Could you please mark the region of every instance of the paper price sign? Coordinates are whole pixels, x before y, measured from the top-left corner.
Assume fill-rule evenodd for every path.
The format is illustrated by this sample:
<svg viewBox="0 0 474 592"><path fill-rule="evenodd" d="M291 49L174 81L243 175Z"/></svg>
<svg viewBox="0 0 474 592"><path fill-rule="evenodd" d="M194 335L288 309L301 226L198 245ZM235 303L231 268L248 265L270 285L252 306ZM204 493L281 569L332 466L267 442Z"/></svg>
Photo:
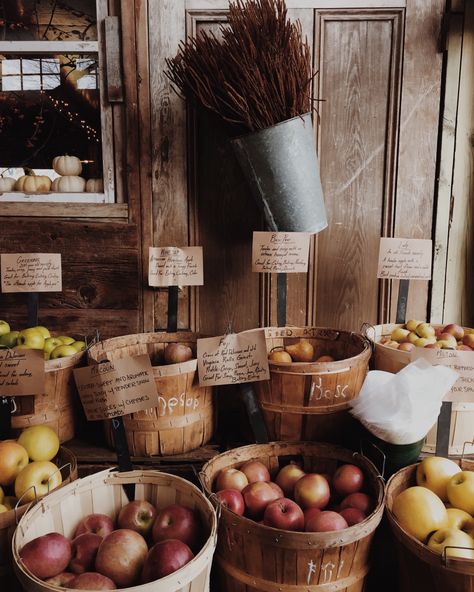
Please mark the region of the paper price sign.
<svg viewBox="0 0 474 592"><path fill-rule="evenodd" d="M203 256L202 247L150 247L149 252L149 266L148 281L150 286L158 287L203 285Z"/></svg>
<svg viewBox="0 0 474 592"><path fill-rule="evenodd" d="M200 386L234 384L265 380L270 378L265 337L263 329L236 334L229 334L224 336L197 340L197 353L199 380Z"/></svg>
<svg viewBox="0 0 474 592"><path fill-rule="evenodd" d="M58 292L62 291L62 279L61 254L43 253L23 253L19 254L1 254L0 260L1 272L1 288L3 293L34 292Z"/></svg>
<svg viewBox="0 0 474 592"><path fill-rule="evenodd" d="M1 396L19 396L44 394L45 382L45 368L43 350L28 349L22 350L0 349L0 392Z"/></svg>
<svg viewBox="0 0 474 592"><path fill-rule="evenodd" d="M258 272L281 273L302 273L307 272L308 268L309 248L311 235L307 233L261 232L253 232L252 259L252 272Z"/></svg>
<svg viewBox="0 0 474 592"><path fill-rule="evenodd" d="M111 362L104 362L74 370L74 376L81 400L87 419L91 421L114 418L158 406L158 395L154 379L152 366L148 354L135 357L118 359Z"/></svg>
<svg viewBox="0 0 474 592"><path fill-rule="evenodd" d="M419 358L423 358L433 365L444 365L449 367L460 375L458 379L443 399L443 401L462 403L474 403L474 356L473 352L458 350L438 349L431 349L416 347L411 353L411 362Z"/></svg>
<svg viewBox="0 0 474 592"><path fill-rule="evenodd" d="M381 238L380 243L377 277L382 279L417 280L430 280L432 272L432 240L423 239Z"/></svg>

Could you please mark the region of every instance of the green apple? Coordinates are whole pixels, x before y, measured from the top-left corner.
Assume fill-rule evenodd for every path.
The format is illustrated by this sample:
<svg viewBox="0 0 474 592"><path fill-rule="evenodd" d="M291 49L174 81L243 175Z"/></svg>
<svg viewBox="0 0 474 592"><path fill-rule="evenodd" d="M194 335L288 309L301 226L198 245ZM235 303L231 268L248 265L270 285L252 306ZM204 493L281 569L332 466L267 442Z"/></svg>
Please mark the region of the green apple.
<svg viewBox="0 0 474 592"><path fill-rule="evenodd" d="M49 354L54 349L58 346L63 344L63 343L59 338L55 337L50 337L45 339L44 347L43 348L44 352Z"/></svg>
<svg viewBox="0 0 474 592"><path fill-rule="evenodd" d="M50 354L50 359L56 359L74 355L77 353L76 349L71 345L62 344L53 349Z"/></svg>
<svg viewBox="0 0 474 592"><path fill-rule="evenodd" d="M82 351L86 349L86 343L83 341L75 341L71 344L69 344L73 347L74 347L77 352Z"/></svg>
<svg viewBox="0 0 474 592"><path fill-rule="evenodd" d="M51 335L49 331L46 327L42 326L36 326L32 328L40 332L43 336L46 339L51 337Z"/></svg>
<svg viewBox="0 0 474 592"><path fill-rule="evenodd" d="M29 348L34 349L43 349L45 341L45 339L40 331L35 328L28 328L20 331L17 342L18 345L23 345Z"/></svg>
<svg viewBox="0 0 474 592"><path fill-rule="evenodd" d="M2 320L0 320L0 335L2 335L10 332L10 326L6 321Z"/></svg>
<svg viewBox="0 0 474 592"><path fill-rule="evenodd" d="M74 338L67 336L58 336L57 339L59 339L63 344L67 345L71 345L75 340Z"/></svg>
<svg viewBox="0 0 474 592"><path fill-rule="evenodd" d="M6 347L11 348L17 345L17 339L19 335L19 331L10 331L10 332L2 334L0 337L0 345Z"/></svg>

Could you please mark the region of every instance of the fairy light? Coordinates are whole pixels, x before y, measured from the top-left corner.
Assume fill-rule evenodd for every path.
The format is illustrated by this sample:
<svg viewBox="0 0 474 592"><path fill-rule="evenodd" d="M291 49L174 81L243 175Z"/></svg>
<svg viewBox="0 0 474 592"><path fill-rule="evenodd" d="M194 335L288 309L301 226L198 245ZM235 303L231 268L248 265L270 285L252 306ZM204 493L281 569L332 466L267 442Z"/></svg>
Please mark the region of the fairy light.
<svg viewBox="0 0 474 592"><path fill-rule="evenodd" d="M61 99L57 99L48 95L46 95L53 104L56 109L65 117L72 123L79 125L86 133L87 139L99 143L100 139L97 130L91 126L87 124L85 120L76 112L69 109L70 105L68 102Z"/></svg>

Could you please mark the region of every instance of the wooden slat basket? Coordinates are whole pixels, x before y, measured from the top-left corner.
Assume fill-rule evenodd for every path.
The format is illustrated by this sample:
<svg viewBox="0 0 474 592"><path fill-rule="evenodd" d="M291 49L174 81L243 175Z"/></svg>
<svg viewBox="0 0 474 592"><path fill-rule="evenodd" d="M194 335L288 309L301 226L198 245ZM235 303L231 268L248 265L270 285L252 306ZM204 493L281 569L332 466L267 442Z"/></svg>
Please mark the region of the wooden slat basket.
<svg viewBox="0 0 474 592"><path fill-rule="evenodd" d="M215 559L217 590L224 592L333 592L337 591L358 592L363 591L365 578L369 570L369 552L374 532L382 518L384 506L384 484L373 464L363 456L334 445L308 442L277 442L269 444L251 445L231 450L215 457L204 466L200 475L205 492L213 499L214 483L219 471L227 467L238 467L247 460L258 459L268 467L273 479L280 468L292 460L298 460L306 472L332 473L340 463L356 464L363 469L370 493L376 501L376 508L363 522L343 530L320 533L294 532L271 528L234 513L223 507L219 525L219 533Z"/></svg>
<svg viewBox="0 0 474 592"><path fill-rule="evenodd" d="M463 454L474 455L474 444L465 446L465 442L474 442L474 403L470 402L452 402L448 455L459 456ZM393 373L397 373L411 362L410 352L401 351L385 346L379 342L382 337L389 336L394 329L403 325L401 324L385 324L367 328L366 335L374 343L374 357L375 369ZM436 453L437 427L436 423L428 433L422 451L429 453ZM442 325L431 324L436 328ZM461 369L458 374L463 374Z"/></svg>
<svg viewBox="0 0 474 592"><path fill-rule="evenodd" d="M391 477L386 486L386 514L396 543L399 571L399 589L405 592L469 592L474 589L474 560L446 557L435 552L412 536L400 526L392 512L393 502L397 495L409 487L416 484L416 470L418 465L414 464L400 470ZM474 461L465 459L458 462L463 470L474 470Z"/></svg>
<svg viewBox="0 0 474 592"><path fill-rule="evenodd" d="M254 385L269 435L270 440L317 440L349 445L349 435L357 431L357 423L348 412L349 401L357 397L367 373L371 350L369 342L361 334L314 327L274 327L265 329L267 348L269 354L273 348L298 342L300 338L308 339L314 347L314 360L325 353L335 358L335 362L305 362L279 363L270 361L270 380L257 382ZM341 440L342 435L347 436L346 441Z"/></svg>
<svg viewBox="0 0 474 592"><path fill-rule="evenodd" d="M214 415L213 388L199 386L196 359L177 364L163 365L163 352L167 344L177 342L187 344L195 351L196 342L198 337L195 333L180 332L176 333L151 333L127 335L106 340L93 345L89 351L89 361L113 360L129 356L149 354L152 361L154 376L159 396L159 406L123 417L130 453L135 456L172 455L188 452L208 443L214 432ZM109 445L113 447L112 433L110 421L105 421L106 437Z"/></svg>
<svg viewBox="0 0 474 592"><path fill-rule="evenodd" d="M217 538L217 520L215 511L202 492L192 483L174 475L151 470L139 470L119 473L110 469L81 479L50 495L39 503L20 520L13 541L14 570L23 588L29 592L53 592L58 590L31 575L25 568L19 556L19 552L23 545L34 538L50 532L58 532L70 538L79 520L89 513L105 513L115 520L122 506L129 502L123 485L135 484L135 499L145 499L160 509L170 504L181 504L200 513L203 530L203 547L189 563L174 573L150 583L122 589L137 592L209 592L211 566Z"/></svg>
<svg viewBox="0 0 474 592"><path fill-rule="evenodd" d="M33 425L49 425L57 432L61 444L75 437L75 420L78 398L73 372L74 368L79 367L86 359L85 351L81 351L74 355L54 360L45 360L45 386L44 393L39 395L18 397L14 398L14 412L12 416L12 426L14 434L18 435L23 429Z"/></svg>
<svg viewBox="0 0 474 592"><path fill-rule="evenodd" d="M7 512L0 513L0 575L5 574L11 570L11 545L13 534L19 520L31 505L30 503L24 504L19 505L13 509ZM78 478L78 472L76 459L73 453L68 449L61 446L56 457L53 461L61 471L63 481L60 487L64 486Z"/></svg>

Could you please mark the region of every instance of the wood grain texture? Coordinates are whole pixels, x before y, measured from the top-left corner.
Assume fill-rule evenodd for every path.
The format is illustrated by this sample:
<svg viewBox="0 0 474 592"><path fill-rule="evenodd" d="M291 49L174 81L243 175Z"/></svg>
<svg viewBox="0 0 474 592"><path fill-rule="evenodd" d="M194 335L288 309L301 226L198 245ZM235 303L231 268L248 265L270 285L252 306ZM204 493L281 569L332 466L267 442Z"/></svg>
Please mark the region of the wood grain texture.
<svg viewBox="0 0 474 592"><path fill-rule="evenodd" d="M379 290L376 274L378 245L381 232L387 231L384 222L386 210L390 210L394 201L393 188L394 152L396 133L398 80L401 70L400 54L401 30L403 13L399 11L318 11L316 25L316 67L320 70L315 94L318 99L319 125L317 129L321 174L329 225L318 237L318 258L316 276L316 325L358 330L364 321L373 322L378 318Z"/></svg>
<svg viewBox="0 0 474 592"><path fill-rule="evenodd" d="M438 53L438 41L445 2L441 0L412 0L407 3L402 86L397 185L397 197L393 233L394 237L421 238L431 238L434 198L442 62L442 54ZM407 318L427 319L428 282L411 282L407 308ZM398 292L398 282L393 281L392 288L390 318L394 319Z"/></svg>
<svg viewBox="0 0 474 592"><path fill-rule="evenodd" d="M124 93L122 75L121 45L120 40L120 25L118 16L109 16L105 18L105 47L106 55L107 97L109 102L121 102L124 98Z"/></svg>

